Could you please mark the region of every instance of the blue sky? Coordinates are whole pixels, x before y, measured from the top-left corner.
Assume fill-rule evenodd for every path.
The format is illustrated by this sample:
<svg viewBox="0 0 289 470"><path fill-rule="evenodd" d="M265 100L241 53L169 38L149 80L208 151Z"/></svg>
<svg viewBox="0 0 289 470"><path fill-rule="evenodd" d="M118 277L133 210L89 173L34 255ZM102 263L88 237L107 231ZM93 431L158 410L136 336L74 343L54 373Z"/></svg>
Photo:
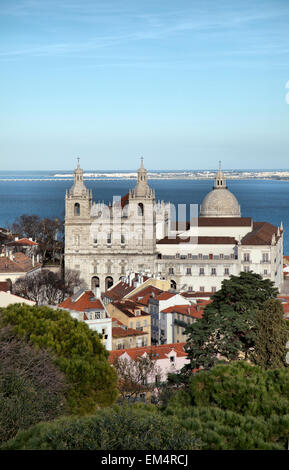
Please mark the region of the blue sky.
<svg viewBox="0 0 289 470"><path fill-rule="evenodd" d="M285 0L177 0L36 0L0 0L0 134L1 170L25 169L73 169L77 155L85 169L136 169L140 154L144 156L145 166L150 169L214 169L221 158L224 168L289 168L289 106L286 102L286 85L289 81L289 2Z"/></svg>

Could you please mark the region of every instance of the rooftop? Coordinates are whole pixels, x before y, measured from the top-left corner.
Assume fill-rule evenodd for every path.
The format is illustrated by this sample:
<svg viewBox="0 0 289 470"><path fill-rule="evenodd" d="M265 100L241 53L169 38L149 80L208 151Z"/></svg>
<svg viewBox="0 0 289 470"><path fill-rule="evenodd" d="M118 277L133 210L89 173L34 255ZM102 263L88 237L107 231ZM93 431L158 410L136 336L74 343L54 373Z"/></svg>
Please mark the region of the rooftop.
<svg viewBox="0 0 289 470"><path fill-rule="evenodd" d="M105 310L105 309L100 299L95 298L95 296L92 291L88 291L80 290L79 292L73 295L58 305L58 307L70 310L78 311L82 312L90 310Z"/></svg>
<svg viewBox="0 0 289 470"><path fill-rule="evenodd" d="M109 358L110 363L112 363L118 358L124 354L126 354L134 360L135 360L139 357L141 357L145 354L147 355L151 355L152 358L156 360L164 359L168 359L172 352L176 353L177 357L186 357L187 353L184 351L184 347L185 343L173 343L171 344L167 344L155 346L151 346L136 348L127 349L111 351Z"/></svg>

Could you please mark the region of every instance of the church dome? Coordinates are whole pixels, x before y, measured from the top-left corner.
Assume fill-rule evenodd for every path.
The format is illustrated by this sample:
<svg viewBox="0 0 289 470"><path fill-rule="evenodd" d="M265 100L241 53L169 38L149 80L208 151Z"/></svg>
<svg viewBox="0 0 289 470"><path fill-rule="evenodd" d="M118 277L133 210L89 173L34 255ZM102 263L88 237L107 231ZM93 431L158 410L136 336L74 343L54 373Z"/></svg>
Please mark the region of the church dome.
<svg viewBox="0 0 289 470"><path fill-rule="evenodd" d="M220 167L215 178L215 182L213 190L207 194L202 202L200 209L200 217L241 217L240 206L235 196L228 190L226 186L226 182L224 174Z"/></svg>

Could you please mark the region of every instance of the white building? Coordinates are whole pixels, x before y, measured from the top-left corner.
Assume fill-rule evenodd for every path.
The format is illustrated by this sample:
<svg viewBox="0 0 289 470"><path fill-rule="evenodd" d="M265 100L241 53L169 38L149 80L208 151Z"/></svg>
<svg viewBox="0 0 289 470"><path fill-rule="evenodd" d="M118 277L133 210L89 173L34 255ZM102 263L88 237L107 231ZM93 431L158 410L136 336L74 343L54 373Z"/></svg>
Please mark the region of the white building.
<svg viewBox="0 0 289 470"><path fill-rule="evenodd" d="M147 172L141 163L136 187L118 201L114 201L108 208L102 203L93 204L91 191L86 188L83 179L83 172L78 164L74 177L74 184L66 196L65 233L65 266L79 271L81 276L93 291L98 286L103 292L132 272L141 272L170 281L172 288L185 291L213 292L219 289L223 280L232 274L237 275L242 271L252 270L265 278L271 279L280 290L283 279L283 226L276 227L267 222L255 222L249 217L242 217L240 205L235 197L227 188L224 174L220 169L216 174L214 188L204 199L201 205L200 214L192 227L171 229L170 216L171 203L156 202L154 192L148 185Z"/></svg>
<svg viewBox="0 0 289 470"><path fill-rule="evenodd" d="M89 328L98 333L102 336L102 341L107 350L112 350L112 320L109 316L104 305L100 299L97 299L92 291L85 291L81 289L76 293L58 305L58 308L69 311L71 316L79 321L84 321L89 327Z"/></svg>

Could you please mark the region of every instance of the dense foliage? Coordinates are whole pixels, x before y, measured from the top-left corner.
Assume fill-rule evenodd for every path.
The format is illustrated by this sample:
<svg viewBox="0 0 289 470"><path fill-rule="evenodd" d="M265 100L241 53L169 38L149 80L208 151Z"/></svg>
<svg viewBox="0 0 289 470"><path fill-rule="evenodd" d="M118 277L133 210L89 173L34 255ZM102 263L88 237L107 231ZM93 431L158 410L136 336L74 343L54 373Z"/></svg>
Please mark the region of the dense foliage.
<svg viewBox="0 0 289 470"><path fill-rule="evenodd" d="M265 370L242 361L229 364L219 364L208 371L200 371L190 378L186 389L173 395L165 409L164 414L178 419L185 429L190 430L201 439L203 449L286 449L289 436L289 373L287 368Z"/></svg>
<svg viewBox="0 0 289 470"><path fill-rule="evenodd" d="M0 326L12 325L14 333L19 337L25 338L38 348L48 348L55 356L54 362L65 375L68 382L71 386L66 394L71 413L85 413L92 412L100 406L110 405L116 397L116 374L108 361L108 353L103 346L97 333L89 329L87 325L72 318L68 312L51 309L47 307L32 307L25 305L16 304L0 310Z"/></svg>
<svg viewBox="0 0 289 470"><path fill-rule="evenodd" d="M286 344L289 339L289 321L284 319L284 313L282 303L278 300L272 299L265 302L262 309L257 314L257 333L254 354L252 357L255 363L265 368L275 368L287 366L286 359Z"/></svg>
<svg viewBox="0 0 289 470"><path fill-rule="evenodd" d="M154 408L146 406L140 407L134 406L120 408L116 407L98 411L95 415L79 418L62 418L51 423L41 423L26 431L20 432L14 440L7 443L3 448L8 450L25 449L34 449L73 450L77 449L88 450L182 450L193 449L197 447L196 441L190 431L186 431L180 424L173 419L164 417Z"/></svg>
<svg viewBox="0 0 289 470"><path fill-rule="evenodd" d="M188 389L191 400L191 404L198 407L217 406L224 410L228 410L247 415L268 417L273 414L283 415L289 412L289 371L285 368L273 370L265 370L260 367L251 365L243 361L239 361L228 364L219 364L207 371L200 371L190 378Z"/></svg>
<svg viewBox="0 0 289 470"><path fill-rule="evenodd" d="M259 275L252 272L246 273L242 272L239 276L230 276L230 279L222 281L222 288L213 296L213 302L205 307L203 317L187 327L185 332L188 336L187 345L186 347L190 363L186 368L189 370L201 367L208 368L213 366L218 362L219 358L224 358L231 361L240 358L249 358L254 349L256 340L257 318L257 314L258 310L262 309L265 301L276 297L277 293L277 289L273 287L273 283L269 279L264 279Z"/></svg>
<svg viewBox="0 0 289 470"><path fill-rule="evenodd" d="M66 413L67 409L64 394L67 389L67 385L64 376L60 371L53 363L52 359L46 351L40 350L38 351L23 340L20 340L14 336L11 328L7 327L0 330L0 439L0 443L5 441L15 436L19 429L26 429L32 425L41 421L49 421L61 415Z"/></svg>

